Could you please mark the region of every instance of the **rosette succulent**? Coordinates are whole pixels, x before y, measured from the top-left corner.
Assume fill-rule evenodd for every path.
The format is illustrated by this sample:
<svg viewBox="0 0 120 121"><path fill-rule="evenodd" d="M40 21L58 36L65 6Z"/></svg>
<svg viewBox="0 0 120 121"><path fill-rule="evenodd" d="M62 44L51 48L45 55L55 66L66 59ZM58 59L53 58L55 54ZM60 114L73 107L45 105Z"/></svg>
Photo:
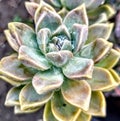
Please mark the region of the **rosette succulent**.
<svg viewBox="0 0 120 121"><path fill-rule="evenodd" d="M6 98L5 105L8 106L14 106L14 112L18 114L19 113L27 113L34 112L38 110L44 105L45 105L43 116L43 121L90 121L91 116L105 116L106 112L106 104L104 96L102 91L108 91L119 85L120 82L118 74L112 69L118 61L120 56L120 53L113 49L112 48L112 44L106 40L109 38L113 25L112 23L97 23L89 26L89 20L86 11L85 3L75 8L68 12L66 16L63 19L55 10L55 9L45 2L42 1L38 4L31 2L26 2L26 7L28 11L34 19L34 25L31 27L26 24L17 22L12 22L8 24L8 28L5 32L6 37L9 44L14 49L15 53L9 56L2 58L0 64L0 77L14 86L8 93Z"/></svg>
<svg viewBox="0 0 120 121"><path fill-rule="evenodd" d="M105 4L105 0L76 0L72 1L66 0L45 0L54 7L58 13L58 14L64 18L69 11L83 4L84 3L86 7L87 11L87 13L89 20L89 24L104 22L108 21L108 19L112 17L115 13L115 11L112 6L108 5L110 4ZM40 0L29 0L38 4L40 3Z"/></svg>

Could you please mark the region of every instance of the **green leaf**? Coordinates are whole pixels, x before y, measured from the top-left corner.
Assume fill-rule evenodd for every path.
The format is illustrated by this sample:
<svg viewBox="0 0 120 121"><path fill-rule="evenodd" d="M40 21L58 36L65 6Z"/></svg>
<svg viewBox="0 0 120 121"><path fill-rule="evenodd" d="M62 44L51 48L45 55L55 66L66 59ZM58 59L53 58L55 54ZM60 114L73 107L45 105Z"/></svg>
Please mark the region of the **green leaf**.
<svg viewBox="0 0 120 121"><path fill-rule="evenodd" d="M76 121L77 118L81 110L78 108L71 105L64 100L60 92L56 92L51 100L51 109L54 116L57 120L62 121Z"/></svg>
<svg viewBox="0 0 120 121"><path fill-rule="evenodd" d="M76 121L91 121L91 115L84 113L86 112L81 112L78 117Z"/></svg>
<svg viewBox="0 0 120 121"><path fill-rule="evenodd" d="M90 84L92 90L94 91L99 90L104 90L111 87L116 86L117 86L117 83L116 82L109 71L106 69L99 67L94 67L92 79L86 81Z"/></svg>
<svg viewBox="0 0 120 121"><path fill-rule="evenodd" d="M74 51L75 53L79 51L80 51L81 48L87 39L88 33L88 26L87 25L75 24L73 26L72 35L74 43Z"/></svg>
<svg viewBox="0 0 120 121"><path fill-rule="evenodd" d="M69 60L69 61L62 69L65 76L71 79L80 80L82 78L91 78L92 77L93 65L93 61L90 59L82 58L78 57L74 57Z"/></svg>
<svg viewBox="0 0 120 121"><path fill-rule="evenodd" d="M73 105L84 110L88 110L90 101L91 93L91 89L89 85L86 81L82 80L79 81L71 80L66 79L63 84L61 88L63 97L64 97L64 99L72 105Z"/></svg>
<svg viewBox="0 0 120 121"><path fill-rule="evenodd" d="M31 78L32 75L26 71L25 72L24 65L22 68L22 62L21 64L20 60L17 59L17 54L12 54L12 55L2 58L2 60L0 62L0 75L5 76L9 78L18 81L16 80L21 81L22 81L22 82Z"/></svg>
<svg viewBox="0 0 120 121"><path fill-rule="evenodd" d="M36 69L44 71L45 70L49 69L50 67L50 65L47 60L41 53L39 50L35 49L25 46L21 46L19 50L19 54L18 58L23 61L26 61L30 67L32 67Z"/></svg>
<svg viewBox="0 0 120 121"><path fill-rule="evenodd" d="M22 110L28 110L32 108L33 109L37 107L40 107L50 100L53 94L53 92L50 92L42 94L41 95L37 94L33 87L31 83L29 84L28 84L25 86L23 88L20 93L19 98L21 109Z"/></svg>
<svg viewBox="0 0 120 121"><path fill-rule="evenodd" d="M102 38L106 40L108 39L111 33L113 28L113 24L111 23L112 24L108 23L99 23L97 24L98 23L94 24L90 26L89 25L89 30L88 39L86 43L86 44L91 42L97 39L98 38Z"/></svg>
<svg viewBox="0 0 120 121"><path fill-rule="evenodd" d="M21 110L21 107L16 105L14 108L14 114L23 114L32 113L38 111L41 107L32 108L27 110Z"/></svg>
<svg viewBox="0 0 120 121"><path fill-rule="evenodd" d="M60 88L60 87L62 84L64 80L64 78L61 72L58 70L54 68L53 69L46 71L42 72L38 72L33 78L32 83L34 88L38 94L40 94L52 91L53 90Z"/></svg>
<svg viewBox="0 0 120 121"><path fill-rule="evenodd" d="M93 92L92 93L90 104L89 110L85 112L88 113L89 115L98 116L105 116L106 114L106 103L104 95L101 93L103 92L97 91Z"/></svg>
<svg viewBox="0 0 120 121"><path fill-rule="evenodd" d="M38 45L40 49L43 54L47 53L47 47L48 43L50 40L51 33L49 29L45 28L44 28L40 30L37 35L37 39Z"/></svg>
<svg viewBox="0 0 120 121"><path fill-rule="evenodd" d="M46 121L58 121L57 118L56 120L52 113L51 108L51 102L49 101L45 106L44 112L43 115L43 120Z"/></svg>
<svg viewBox="0 0 120 121"><path fill-rule="evenodd" d="M61 8L61 4L60 0L49 0L51 4L55 6L56 7Z"/></svg>
<svg viewBox="0 0 120 121"><path fill-rule="evenodd" d="M97 38L95 41L88 44L84 46L83 47L80 51L80 56L91 59L93 59L95 63L99 61L107 55L112 47L113 44L101 38Z"/></svg>
<svg viewBox="0 0 120 121"><path fill-rule="evenodd" d="M25 2L25 6L29 14L33 17L34 17L35 13L35 12L39 6L39 4L32 2Z"/></svg>
<svg viewBox="0 0 120 121"><path fill-rule="evenodd" d="M101 60L97 63L96 62L95 66L111 69L109 68L112 68L116 65L120 58L120 53L117 51L113 49L111 49L111 51Z"/></svg>
<svg viewBox="0 0 120 121"><path fill-rule="evenodd" d="M19 48L21 45L25 45L30 47L35 48L37 49L38 47L36 37L36 35L34 31L31 27L26 24L18 22L12 22L8 24L8 27L10 31L16 40L17 44L18 42ZM11 43L10 41L9 43Z"/></svg>
<svg viewBox="0 0 120 121"><path fill-rule="evenodd" d="M37 10L35 14L37 14L39 15L38 20L36 20L36 25L35 28L37 33L40 29L45 28L47 28L51 30L51 32L54 32L62 23L62 19L57 13L50 10L44 7L43 9L42 7L42 11L40 8L41 12ZM34 16L36 17L38 15Z"/></svg>
<svg viewBox="0 0 120 121"><path fill-rule="evenodd" d="M17 86L19 87L15 87L11 88L7 94L5 102L6 107L7 106L13 106L18 105L19 106L20 105L19 100L19 96L20 92L23 87L24 86Z"/></svg>
<svg viewBox="0 0 120 121"><path fill-rule="evenodd" d="M86 11L85 6L84 4L72 10L68 13L64 19L63 23L67 26L68 30L71 31L72 27L75 23L78 24L83 24L88 25L88 20Z"/></svg>
<svg viewBox="0 0 120 121"><path fill-rule="evenodd" d="M54 52L50 52L46 54L47 59L54 65L57 67L59 67L64 66L67 62L68 64L69 59L73 57L73 56L72 52L71 52L67 50L60 50L62 51Z"/></svg>

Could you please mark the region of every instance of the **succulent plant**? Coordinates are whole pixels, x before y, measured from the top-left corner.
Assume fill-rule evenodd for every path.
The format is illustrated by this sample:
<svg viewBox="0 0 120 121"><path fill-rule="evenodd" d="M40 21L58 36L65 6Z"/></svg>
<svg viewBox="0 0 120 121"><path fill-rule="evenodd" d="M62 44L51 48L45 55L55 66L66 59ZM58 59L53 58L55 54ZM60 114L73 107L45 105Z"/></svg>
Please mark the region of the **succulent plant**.
<svg viewBox="0 0 120 121"><path fill-rule="evenodd" d="M69 11L83 4L84 3L86 5L87 13L89 20L89 24L104 22L108 21L108 19L112 17L115 13L115 11L112 6L108 3L109 4L105 4L105 0L76 0L72 1L66 0L45 0L54 7L58 13L58 14L64 18ZM40 4L40 1L42 0L30 0L30 1L35 3Z"/></svg>
<svg viewBox="0 0 120 121"><path fill-rule="evenodd" d="M112 48L112 43L107 41L110 35L113 25L112 23L96 23L89 26L89 20L86 11L85 3L75 8L68 12L66 16L63 19L55 10L55 9L45 2L42 1L38 4L31 2L26 2L26 7L28 11L34 19L34 27L29 26L26 24L18 22L12 22L8 24L8 28L5 32L6 37L9 44L14 49L15 53L9 56L3 58L0 62L0 78L1 78L14 86L8 93L6 98L5 105L8 106L15 106L14 111L16 114L23 113L30 113L39 110L44 104L45 106L43 117L43 121L90 121L92 116L105 116L106 112L106 104L104 96L102 92L111 90L117 86L120 82L118 74L112 69L118 61L120 57L120 53L113 49Z"/></svg>

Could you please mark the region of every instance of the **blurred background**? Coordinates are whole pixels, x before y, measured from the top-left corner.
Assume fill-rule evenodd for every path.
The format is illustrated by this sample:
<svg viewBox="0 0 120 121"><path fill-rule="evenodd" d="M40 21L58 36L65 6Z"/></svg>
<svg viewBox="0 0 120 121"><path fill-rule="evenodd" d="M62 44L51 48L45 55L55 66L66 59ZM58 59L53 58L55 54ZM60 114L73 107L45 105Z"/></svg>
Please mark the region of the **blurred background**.
<svg viewBox="0 0 120 121"><path fill-rule="evenodd" d="M11 49L6 41L6 39L3 32L7 27L7 23L11 21L25 22L29 24L31 23L30 17L27 13L24 6L24 2L28 0L0 0L0 60L3 56L10 55L8 54L12 53L12 49ZM9 108L4 106L4 103L6 95L8 91L11 87L9 84L4 82L5 81L0 80L0 121L42 121L42 116L43 110L38 111L38 112L30 114L18 115L14 115L13 108ZM92 121L120 121L120 87L119 87L114 90L108 93L105 93L107 104L107 116L104 118L98 118L94 117ZM114 43L114 48L118 50L120 53L120 0L106 0L106 3L111 4L111 6L116 10L116 14L108 21L116 23L115 24L114 29L111 36L109 40L110 41L113 43ZM116 66L115 69L120 75L120 60L119 62Z"/></svg>

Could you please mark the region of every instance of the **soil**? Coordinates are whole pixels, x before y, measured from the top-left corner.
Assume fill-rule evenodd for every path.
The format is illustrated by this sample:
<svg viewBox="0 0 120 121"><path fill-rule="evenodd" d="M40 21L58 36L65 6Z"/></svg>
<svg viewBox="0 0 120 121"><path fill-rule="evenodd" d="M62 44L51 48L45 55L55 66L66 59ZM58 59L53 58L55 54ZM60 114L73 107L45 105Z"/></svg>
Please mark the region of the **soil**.
<svg viewBox="0 0 120 121"><path fill-rule="evenodd" d="M5 56L10 54L11 52L12 54L12 49L11 49L6 41L6 39L4 35L3 30L7 28L7 24L15 19L15 17L19 16L22 20L28 20L26 19L30 16L27 13L26 9L25 11L24 2L27 0L0 0L0 59ZM9 108L4 106L4 103L6 95L8 91L11 87L8 83L6 83L2 80L0 80L0 121L42 121L42 116L43 110L41 110L35 113L29 114L15 115L13 109L14 108ZM108 106L107 113L107 117L105 118L94 118L93 121L120 121L120 99L118 98L114 99L112 98L108 98L107 101L107 108Z"/></svg>

